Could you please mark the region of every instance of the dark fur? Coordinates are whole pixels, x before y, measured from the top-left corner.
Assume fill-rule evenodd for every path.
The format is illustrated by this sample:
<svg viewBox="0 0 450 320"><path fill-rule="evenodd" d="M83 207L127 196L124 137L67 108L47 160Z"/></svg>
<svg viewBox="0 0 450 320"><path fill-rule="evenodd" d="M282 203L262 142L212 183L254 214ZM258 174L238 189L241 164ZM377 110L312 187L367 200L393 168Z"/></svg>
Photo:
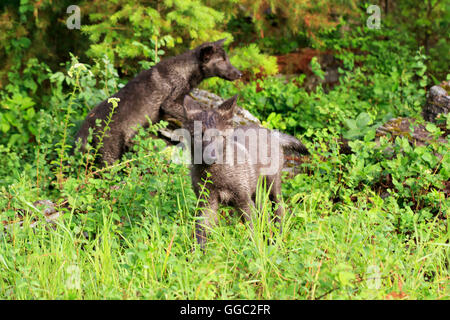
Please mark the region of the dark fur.
<svg viewBox="0 0 450 320"><path fill-rule="evenodd" d="M160 121L164 113L182 122L183 115L182 106L184 96L206 78L217 76L231 81L241 77L241 72L231 65L227 56L222 46L225 39L211 43L205 43L198 47L183 54L163 60L153 67L140 73L112 97L120 98L119 104L112 118L109 130L103 140L103 145L99 150L101 165L105 161L110 164L119 159L129 147L132 139L136 132L136 126L148 126L147 115L153 123ZM81 138L81 145L85 146L90 128L94 128L93 146L98 143L98 133L103 131L104 123L111 111L112 105L105 100L90 111L76 136L75 141ZM99 127L95 127L96 119L101 119L103 124Z"/></svg>
<svg viewBox="0 0 450 320"><path fill-rule="evenodd" d="M230 139L235 139L238 135L246 132L250 129L257 129L266 130L268 140L265 142L270 144L271 139L275 139L281 148L270 148L269 155L270 162L276 164L275 159L278 163L275 174L265 175L261 173L264 167L269 167L260 163L255 163L229 164L225 163L195 164L192 152L191 155L192 159L191 176L193 187L197 197L203 197L201 191L207 178L210 182L205 185L209 192L207 199L201 199L203 222L196 224L196 237L199 244L204 248L207 233L206 229L211 227L217 220L217 211L219 204L229 204L242 211L244 219L251 223L251 207L255 205L255 195L259 176L265 176L266 184L270 189L270 199L278 205L276 211L276 219L279 223L284 214L284 210L281 204L281 173L284 163L284 150L288 149L296 151L302 154L308 154L307 150L303 144L295 138L286 134L250 125L233 128L232 119L236 103L236 96L226 101L216 110L204 109L194 100L187 95L184 100L185 112L185 126L194 140L194 121L201 121L203 131L209 128L218 129L225 140ZM204 150L212 140L205 141L204 135L202 147ZM248 139L245 143L245 149L250 151ZM264 141L257 140L258 149ZM206 172L211 173L208 178ZM212 163L209 159L206 163Z"/></svg>

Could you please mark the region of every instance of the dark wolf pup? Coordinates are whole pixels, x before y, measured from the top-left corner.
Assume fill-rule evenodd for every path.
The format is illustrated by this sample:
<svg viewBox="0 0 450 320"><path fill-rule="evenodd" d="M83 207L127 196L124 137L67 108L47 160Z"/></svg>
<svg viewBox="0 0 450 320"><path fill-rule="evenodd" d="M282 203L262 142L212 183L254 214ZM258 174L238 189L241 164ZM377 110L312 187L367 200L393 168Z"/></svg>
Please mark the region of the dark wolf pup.
<svg viewBox="0 0 450 320"><path fill-rule="evenodd" d="M187 95L184 100L184 111L185 115L184 126L189 133L191 140L191 176L193 187L197 197L201 197L201 222L196 224L196 239L203 249L206 242L207 231L217 220L217 211L219 204L229 204L242 211L243 217L251 223L252 208L255 204L256 189L259 177L264 177L270 193L270 200L277 205L276 212L276 221L280 222L284 214L284 210L281 204L281 172L285 161L284 152L289 149L300 154L308 154L306 147L297 139L287 134L253 125L233 127L232 122L233 115L236 105L237 95L225 101L216 109L207 109ZM209 192L207 197L201 189L205 187Z"/></svg>
<svg viewBox="0 0 450 320"><path fill-rule="evenodd" d="M204 79L217 76L230 81L240 78L243 74L231 64L223 48L224 39L215 42L205 43L194 49L177 56L165 59L148 70L143 71L130 81L117 93L112 96L120 99L119 105L112 117L112 121L109 125L110 129L105 135L102 146L99 150L101 165L105 161L110 164L119 159L130 146L137 125L148 126L147 116L154 123L159 122L164 114L181 121L183 116L183 98ZM75 141L81 139L81 146L85 146L90 128L94 128L93 146L98 143L98 134L104 130L105 122L113 106L105 100L90 111L76 136ZM99 127L94 126L97 118L102 120Z"/></svg>

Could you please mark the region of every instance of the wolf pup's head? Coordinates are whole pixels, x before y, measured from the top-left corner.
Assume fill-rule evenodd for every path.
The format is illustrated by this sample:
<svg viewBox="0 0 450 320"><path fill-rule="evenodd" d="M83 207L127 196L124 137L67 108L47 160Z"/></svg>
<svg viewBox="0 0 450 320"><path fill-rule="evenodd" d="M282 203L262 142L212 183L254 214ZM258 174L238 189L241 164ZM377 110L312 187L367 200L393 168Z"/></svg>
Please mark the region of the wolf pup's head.
<svg viewBox="0 0 450 320"><path fill-rule="evenodd" d="M190 133L192 145L192 151L203 156L198 158L198 162L194 157L194 164L203 164L210 165L215 163L219 160L223 160L224 136L228 128L233 129L232 120L236 106L237 95L225 101L216 109L205 109L187 94L184 99L184 126Z"/></svg>
<svg viewBox="0 0 450 320"><path fill-rule="evenodd" d="M200 66L205 78L212 77L216 76L231 81L236 80L242 77L242 73L231 64L227 55L223 47L223 43L224 43L226 39L224 39L214 42L205 43L201 45L196 49L198 53L198 58L200 62Z"/></svg>

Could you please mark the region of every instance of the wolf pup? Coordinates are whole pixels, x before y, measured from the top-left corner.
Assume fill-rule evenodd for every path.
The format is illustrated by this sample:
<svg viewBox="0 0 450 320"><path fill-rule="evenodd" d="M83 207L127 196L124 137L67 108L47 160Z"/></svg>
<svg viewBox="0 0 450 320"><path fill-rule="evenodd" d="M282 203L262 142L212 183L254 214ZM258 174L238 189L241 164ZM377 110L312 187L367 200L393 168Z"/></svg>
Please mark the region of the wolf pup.
<svg viewBox="0 0 450 320"><path fill-rule="evenodd" d="M119 159L130 146L137 125L148 126L147 115L154 124L161 120L163 113L167 114L181 122L183 115L183 98L204 79L215 76L232 81L241 77L242 73L233 66L223 48L224 39L218 41L205 43L194 49L177 56L165 59L148 70L143 71L130 81L117 93L112 96L120 99L119 105L112 117L112 121L109 125L110 129L104 136L102 146L99 150L101 165L106 162L110 164ZM90 128L94 128L93 146L98 143L98 134L104 130L105 122L113 107L105 100L90 111L76 136L75 141L81 139L81 144L84 150ZM99 128L95 125L97 118L102 120Z"/></svg>
<svg viewBox="0 0 450 320"><path fill-rule="evenodd" d="M259 177L264 177L270 190L270 200L277 205L276 212L276 221L280 222L284 214L284 210L281 204L281 173L284 163L284 151L288 149L303 154L308 154L306 147L297 139L289 135L274 131L254 125L250 125L233 127L232 120L236 105L237 95L223 102L217 109L206 109L188 95L184 99L184 127L189 132L191 156L191 179L196 196L201 198L201 222L196 224L196 234L197 242L204 248L206 241L207 230L217 221L217 211L219 204L229 204L242 211L244 219L251 223L252 208L255 204L255 195ZM204 187L209 191L208 197L202 191Z"/></svg>

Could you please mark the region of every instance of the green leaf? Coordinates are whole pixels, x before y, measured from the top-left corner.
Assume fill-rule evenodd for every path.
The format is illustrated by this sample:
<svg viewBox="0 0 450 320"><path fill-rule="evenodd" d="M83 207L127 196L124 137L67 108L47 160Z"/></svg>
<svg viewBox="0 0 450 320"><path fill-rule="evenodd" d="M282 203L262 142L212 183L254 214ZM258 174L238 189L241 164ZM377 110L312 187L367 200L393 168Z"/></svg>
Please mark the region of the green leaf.
<svg viewBox="0 0 450 320"><path fill-rule="evenodd" d="M433 160L433 154L432 156L431 154L427 152L425 153L420 157L431 165L433 165L434 161Z"/></svg>
<svg viewBox="0 0 450 320"><path fill-rule="evenodd" d="M345 286L352 285L352 281L356 278L354 274L352 272L346 271L342 271L338 273L338 278L342 286Z"/></svg>
<svg viewBox="0 0 450 320"><path fill-rule="evenodd" d="M433 134L435 134L439 132L441 130L433 123L427 123L426 128L427 131Z"/></svg>
<svg viewBox="0 0 450 320"><path fill-rule="evenodd" d="M3 132L5 133L9 131L10 127L9 123L4 121L0 123L0 127Z"/></svg>
<svg viewBox="0 0 450 320"><path fill-rule="evenodd" d="M369 114L365 112L361 112L356 119L356 123L359 128L363 128L367 126L371 122L371 118Z"/></svg>
<svg viewBox="0 0 450 320"><path fill-rule="evenodd" d="M35 114L35 110L33 108L29 108L28 110L27 108L26 115L23 117L27 120L31 120L34 116Z"/></svg>
<svg viewBox="0 0 450 320"><path fill-rule="evenodd" d="M349 129L352 130L354 129L355 130L357 129L357 125L355 120L351 119L345 119L344 122Z"/></svg>

